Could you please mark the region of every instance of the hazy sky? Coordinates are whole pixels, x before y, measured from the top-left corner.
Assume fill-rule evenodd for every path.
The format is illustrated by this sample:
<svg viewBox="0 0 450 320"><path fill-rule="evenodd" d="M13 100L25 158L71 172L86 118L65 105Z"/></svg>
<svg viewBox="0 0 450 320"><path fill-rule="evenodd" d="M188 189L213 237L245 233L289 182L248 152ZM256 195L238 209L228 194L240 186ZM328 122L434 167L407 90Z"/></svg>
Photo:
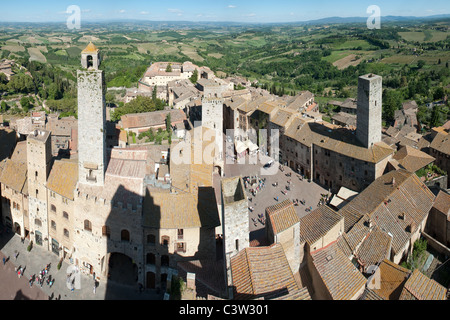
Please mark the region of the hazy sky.
<svg viewBox="0 0 450 320"><path fill-rule="evenodd" d="M433 0L423 1L409 0L405 1L385 0L283 0L242 0L238 1L210 0L173 0L169 1L141 0L72 0L68 1L54 0L15 0L6 1L2 0L0 8L0 21L41 22L66 21L69 16L66 11L70 5L76 5L80 7L82 20L133 19L155 20L214 21L257 22L281 22L304 21L334 16L347 17L359 16L363 17L371 15L366 12L369 5L378 5L381 10L381 15L414 16L425 16L450 13L450 0Z"/></svg>

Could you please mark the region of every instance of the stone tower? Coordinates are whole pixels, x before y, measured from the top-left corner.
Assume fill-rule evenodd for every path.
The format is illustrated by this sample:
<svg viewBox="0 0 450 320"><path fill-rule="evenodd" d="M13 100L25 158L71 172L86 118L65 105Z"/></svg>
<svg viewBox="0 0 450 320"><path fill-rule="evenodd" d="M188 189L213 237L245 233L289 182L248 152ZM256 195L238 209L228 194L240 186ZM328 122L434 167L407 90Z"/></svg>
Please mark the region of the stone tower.
<svg viewBox="0 0 450 320"><path fill-rule="evenodd" d="M29 194L29 215L30 231L32 235L31 239L35 244L44 246L47 250L49 246L48 237L48 226L47 215L48 211L47 204L47 191L46 184L50 172L52 159L51 140L51 132L43 130L36 130L29 134L27 140L27 159L28 175L27 179Z"/></svg>
<svg viewBox="0 0 450 320"><path fill-rule="evenodd" d="M106 111L104 95L105 89L104 75L103 71L98 69L100 65L100 58L99 51L91 42L82 53L82 64L83 70L78 70L77 74L78 86L78 137L79 171L79 183L99 186L103 186L104 182L104 176L106 169Z"/></svg>
<svg viewBox="0 0 450 320"><path fill-rule="evenodd" d="M367 148L370 148L373 144L381 141L382 121L382 77L374 74L369 74L359 77L358 84L357 109L357 125L356 136L361 143Z"/></svg>
<svg viewBox="0 0 450 320"><path fill-rule="evenodd" d="M228 286L232 286L231 269L231 261L230 259L240 251L250 246L249 239L249 226L248 203L247 197L242 179L241 177L222 179L222 218L224 246L224 252L227 281Z"/></svg>
<svg viewBox="0 0 450 320"><path fill-rule="evenodd" d="M204 96L202 99L202 127L214 130L214 136L216 151L215 149L214 166L221 168L221 174L223 175L224 160L223 159L223 146L224 142L223 137L223 106L224 100L223 100L221 92L214 87L205 87Z"/></svg>

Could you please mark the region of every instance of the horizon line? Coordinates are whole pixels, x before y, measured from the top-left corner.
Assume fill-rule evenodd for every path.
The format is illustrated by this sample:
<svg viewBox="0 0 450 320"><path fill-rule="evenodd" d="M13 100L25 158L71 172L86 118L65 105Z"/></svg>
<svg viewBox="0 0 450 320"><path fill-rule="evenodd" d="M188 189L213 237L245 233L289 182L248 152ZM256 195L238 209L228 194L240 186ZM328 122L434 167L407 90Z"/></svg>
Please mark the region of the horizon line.
<svg viewBox="0 0 450 320"><path fill-rule="evenodd" d="M328 16L326 17L308 20L282 21L267 22L257 21L252 22L246 21L218 20L156 20L133 18L124 18L84 19L85 22L92 23L118 22L137 21L141 22L176 23L224 23L247 24L286 24L305 23L319 21L329 19L364 19L366 20L370 17L360 16L350 16L346 17L340 16ZM421 19L426 18L430 19L435 18L442 18L446 17L450 18L450 13L445 13L441 14L427 15L422 16L400 15L385 15L380 18L400 18ZM16 24L51 24L66 23L66 19L58 21L0 21L0 25L9 23Z"/></svg>

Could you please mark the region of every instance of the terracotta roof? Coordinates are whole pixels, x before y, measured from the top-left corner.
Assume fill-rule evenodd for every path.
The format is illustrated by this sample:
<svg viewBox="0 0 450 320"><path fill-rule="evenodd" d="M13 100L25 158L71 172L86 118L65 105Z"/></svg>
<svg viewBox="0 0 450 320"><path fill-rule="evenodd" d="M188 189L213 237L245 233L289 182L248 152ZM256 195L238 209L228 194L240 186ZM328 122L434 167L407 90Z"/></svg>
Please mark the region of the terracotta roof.
<svg viewBox="0 0 450 320"><path fill-rule="evenodd" d="M234 298L237 300L248 300L257 298L272 299L300 299L305 296L303 289L301 292L294 278L284 251L282 245L277 244L267 247L258 247L246 248L231 258L231 268L233 283L235 294Z"/></svg>
<svg viewBox="0 0 450 320"><path fill-rule="evenodd" d="M164 110L152 112L132 114L128 114L121 117L122 125L123 128L137 128L144 127L165 126L166 117L169 113L171 116L171 123L174 124L185 121L187 119L184 111L179 109L173 110Z"/></svg>
<svg viewBox="0 0 450 320"><path fill-rule="evenodd" d="M450 220L450 195L442 191L440 191L437 196L434 203L433 207L439 211L447 215L449 222Z"/></svg>
<svg viewBox="0 0 450 320"><path fill-rule="evenodd" d="M292 111L288 110L283 110L279 109L273 116L270 120L273 123L281 127L285 127L287 125L291 123L293 115L294 117L295 115L296 114Z"/></svg>
<svg viewBox="0 0 450 320"><path fill-rule="evenodd" d="M366 267L373 265L378 265L380 262L389 257L390 250L392 238L385 232L376 226L374 229L369 232L361 244L356 253L359 263Z"/></svg>
<svg viewBox="0 0 450 320"><path fill-rule="evenodd" d="M372 163L377 163L395 152L393 149L383 142L375 143L372 147L368 148L363 147L350 130L343 128L332 128L323 124L312 122L308 122L295 131L288 129L289 133L288 136L309 147L314 144L328 150L330 150L348 157ZM298 122L293 121L291 125L298 127Z"/></svg>
<svg viewBox="0 0 450 320"><path fill-rule="evenodd" d="M435 281L429 278L423 274L417 269L415 269L412 274L406 282L402 291L400 298L400 300L446 300L447 289Z"/></svg>
<svg viewBox="0 0 450 320"><path fill-rule="evenodd" d="M348 234L351 228L366 214L374 224L393 236L392 249L396 254L401 250L410 239L411 235L415 230L424 220L432 206L435 197L431 191L425 186L415 174L402 169L398 170L392 171L377 179L338 212L345 218L345 230ZM408 230L409 225L414 226L412 231Z"/></svg>
<svg viewBox="0 0 450 320"><path fill-rule="evenodd" d="M10 160L12 159L7 159L0 177L0 183L5 185L19 193L28 194L27 185L27 162L17 162Z"/></svg>
<svg viewBox="0 0 450 320"><path fill-rule="evenodd" d="M20 162L27 163L27 142L25 141L22 141L18 142L11 157L11 161L12 160L15 162Z"/></svg>
<svg viewBox="0 0 450 320"><path fill-rule="evenodd" d="M407 279L410 274L410 270L402 267L392 262L385 258L380 264L378 272L380 272L380 280L381 280L379 289L373 289L374 292L385 300L398 300L402 289Z"/></svg>
<svg viewBox="0 0 450 320"><path fill-rule="evenodd" d="M447 155L450 155L450 135L447 133L442 132L437 134L431 143L430 148L434 149L438 151Z"/></svg>
<svg viewBox="0 0 450 320"><path fill-rule="evenodd" d="M367 288L366 288L363 294L360 299L361 300L384 300L382 297L377 294L374 290Z"/></svg>
<svg viewBox="0 0 450 320"><path fill-rule="evenodd" d="M358 292L364 288L367 280L362 274L343 253L338 246L336 242L334 242L323 248L311 253L313 259L313 263L316 269L328 290L333 300L349 300L355 296Z"/></svg>
<svg viewBox="0 0 450 320"><path fill-rule="evenodd" d="M341 216L332 209L326 205L324 205L319 207L304 217L300 218L300 235L301 241L305 241L311 244L324 236L335 226L342 221L343 217Z"/></svg>
<svg viewBox="0 0 450 320"><path fill-rule="evenodd" d="M294 208L294 204L289 200L285 200L282 202L266 208L266 212L268 216L268 221L270 221L274 234L278 234L294 225L300 221L298 216Z"/></svg>
<svg viewBox="0 0 450 320"><path fill-rule="evenodd" d="M76 162L68 161L55 161L52 168L48 178L47 187L50 190L68 199L73 200L74 198L74 191L76 187L78 180L78 165Z"/></svg>
<svg viewBox="0 0 450 320"><path fill-rule="evenodd" d="M98 53L99 50L91 41L86 48L81 52L83 53L87 53L85 54L92 53Z"/></svg>
<svg viewBox="0 0 450 320"><path fill-rule="evenodd" d="M415 172L420 169L433 162L435 158L417 149L407 145L401 148L393 157L393 159L397 160L400 165L405 169L411 172Z"/></svg>
<svg viewBox="0 0 450 320"><path fill-rule="evenodd" d="M181 229L207 227L209 228L216 227L220 225L219 215L214 192L210 190L200 190L198 198L196 194L186 193L182 193L176 194L148 189L144 202L143 223L146 227L162 229Z"/></svg>

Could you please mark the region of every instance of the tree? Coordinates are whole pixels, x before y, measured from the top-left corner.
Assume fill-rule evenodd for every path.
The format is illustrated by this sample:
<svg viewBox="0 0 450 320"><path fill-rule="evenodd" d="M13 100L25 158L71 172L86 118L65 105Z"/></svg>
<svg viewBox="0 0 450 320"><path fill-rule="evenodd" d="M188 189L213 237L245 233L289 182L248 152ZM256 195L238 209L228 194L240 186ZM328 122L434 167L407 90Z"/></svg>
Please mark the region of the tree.
<svg viewBox="0 0 450 320"><path fill-rule="evenodd" d="M0 111L2 112L6 112L8 110L8 106L6 102L4 101L2 101L0 105Z"/></svg>
<svg viewBox="0 0 450 320"><path fill-rule="evenodd" d="M434 105L431 115L430 126L433 127L437 127L441 125L442 123L442 110L440 106L438 105Z"/></svg>
<svg viewBox="0 0 450 320"><path fill-rule="evenodd" d="M171 115L169 112L166 117L166 121L165 119L166 125L166 130L169 134L172 130L171 123Z"/></svg>
<svg viewBox="0 0 450 320"><path fill-rule="evenodd" d="M29 100L28 97L25 96L21 98L20 103L22 107L23 111L28 112L30 108L31 105Z"/></svg>
<svg viewBox="0 0 450 320"><path fill-rule="evenodd" d="M384 90L383 93L383 119L388 122L392 122L394 119L395 114L395 110L396 110L400 109L402 102L402 98L401 93L395 90Z"/></svg>
<svg viewBox="0 0 450 320"><path fill-rule="evenodd" d="M152 101L156 101L157 97L157 86L155 85L152 91Z"/></svg>
<svg viewBox="0 0 450 320"><path fill-rule="evenodd" d="M165 71L169 73L172 72L172 65L169 63L167 66Z"/></svg>
<svg viewBox="0 0 450 320"><path fill-rule="evenodd" d="M420 69L427 63L423 60L419 60L417 65L418 67L418 69Z"/></svg>
<svg viewBox="0 0 450 320"><path fill-rule="evenodd" d="M197 69L195 69L192 76L190 77L190 81L194 84L196 84L198 80L198 73Z"/></svg>

